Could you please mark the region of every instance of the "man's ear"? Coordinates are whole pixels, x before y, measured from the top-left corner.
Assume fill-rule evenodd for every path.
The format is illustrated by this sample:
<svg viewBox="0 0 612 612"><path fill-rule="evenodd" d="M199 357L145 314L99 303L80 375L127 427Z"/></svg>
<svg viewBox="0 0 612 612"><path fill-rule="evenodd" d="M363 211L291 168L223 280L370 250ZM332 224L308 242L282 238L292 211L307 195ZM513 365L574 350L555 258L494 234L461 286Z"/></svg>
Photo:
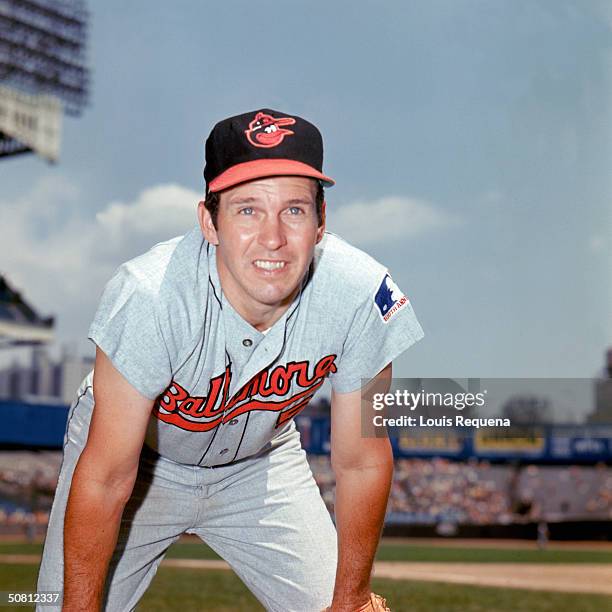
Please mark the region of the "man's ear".
<svg viewBox="0 0 612 612"><path fill-rule="evenodd" d="M206 207L204 201L200 201L198 205L198 219L203 234L206 240L211 244L217 246L219 242L216 229L215 227L210 213Z"/></svg>
<svg viewBox="0 0 612 612"><path fill-rule="evenodd" d="M325 199L322 203L321 212L321 223L317 230L316 244L322 240L325 230L326 220L326 204Z"/></svg>

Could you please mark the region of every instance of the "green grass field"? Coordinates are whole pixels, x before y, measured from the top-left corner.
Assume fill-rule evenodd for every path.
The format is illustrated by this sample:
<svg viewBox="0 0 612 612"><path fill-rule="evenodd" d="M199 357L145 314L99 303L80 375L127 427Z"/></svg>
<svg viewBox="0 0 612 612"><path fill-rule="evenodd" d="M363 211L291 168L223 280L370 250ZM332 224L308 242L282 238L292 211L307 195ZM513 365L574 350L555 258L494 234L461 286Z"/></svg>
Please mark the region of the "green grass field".
<svg viewBox="0 0 612 612"><path fill-rule="evenodd" d="M445 562L516 563L612 563L612 550L585 550L551 549L542 551L533 549L517 548L502 548L498 549L473 546L464 548L452 547L417 545L383 541L378 549L377 559L383 561ZM167 553L167 558L219 559L215 552L199 541L180 541L172 546ZM42 544L12 543L0 543L0 554L41 554Z"/></svg>
<svg viewBox="0 0 612 612"><path fill-rule="evenodd" d="M569 594L509 589L477 587L423 582L373 579L373 589L384 594L393 612L553 612L564 609L574 612L612 612L612 598L599 595ZM244 612L259 611L263 609L233 572L225 571L161 568L139 606L140 610L148 612L197 612L201 611L222 612ZM1 565L0 570L0 590L34 590L37 570L36 566L22 565ZM32 608L19 607L24 610Z"/></svg>
<svg viewBox="0 0 612 612"><path fill-rule="evenodd" d="M393 612L537 612L569 609L573 612L612 612L612 597L601 595L574 594L473 586L402 580L374 579L373 586L376 591L384 594ZM232 571L185 569L161 567L138 609L149 612L234 611L254 611L263 609ZM592 549L551 549L544 551L522 548L496 548L472 546L459 548L387 541L382 541L377 558L386 561L451 562L474 562L487 563L500 562L560 564L565 563L612 563L612 551ZM0 568L0 591L17 590L34 590L37 572L37 565L2 564ZM219 559L212 550L198 541L182 541L171 546L167 558ZM42 544L37 544L0 542L0 554L41 554Z"/></svg>

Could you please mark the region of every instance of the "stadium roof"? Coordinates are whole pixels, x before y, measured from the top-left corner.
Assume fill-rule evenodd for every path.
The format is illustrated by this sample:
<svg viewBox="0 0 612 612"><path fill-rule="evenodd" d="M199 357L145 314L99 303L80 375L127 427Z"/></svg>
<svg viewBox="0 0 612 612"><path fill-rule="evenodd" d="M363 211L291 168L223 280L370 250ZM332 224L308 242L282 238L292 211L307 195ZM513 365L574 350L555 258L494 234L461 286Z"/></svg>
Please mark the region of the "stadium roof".
<svg viewBox="0 0 612 612"><path fill-rule="evenodd" d="M53 339L54 317L43 318L28 304L24 300L18 292L11 288L4 277L0 274L0 348L9 346L32 345L46 343Z"/></svg>

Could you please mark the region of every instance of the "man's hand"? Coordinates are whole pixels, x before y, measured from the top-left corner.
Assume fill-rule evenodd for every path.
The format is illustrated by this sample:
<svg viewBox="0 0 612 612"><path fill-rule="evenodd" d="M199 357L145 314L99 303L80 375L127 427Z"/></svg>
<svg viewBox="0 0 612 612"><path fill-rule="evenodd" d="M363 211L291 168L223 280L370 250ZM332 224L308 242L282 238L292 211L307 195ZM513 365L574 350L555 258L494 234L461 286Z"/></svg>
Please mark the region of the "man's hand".
<svg viewBox="0 0 612 612"><path fill-rule="evenodd" d="M361 421L362 390L344 394L332 394L331 427L331 459L336 478L336 523L338 534L338 564L333 599L330 611L335 612L354 612L371 604L370 574L384 519L393 474L393 457L390 443L387 437L363 437ZM391 377L391 363L368 385L368 389L376 386L376 391L387 392Z"/></svg>
<svg viewBox="0 0 612 612"><path fill-rule="evenodd" d="M391 612L389 607L387 607L385 599L379 595L371 593L368 602L362 606L358 608L352 610L349 612ZM331 607L327 607L323 612L333 612Z"/></svg>
<svg viewBox="0 0 612 612"><path fill-rule="evenodd" d="M133 489L148 420L154 403L137 392L113 366L104 353L97 349L94 373L94 395L95 403L87 443L79 459L72 479L64 526L64 587L63 612L99 610L109 562L116 544L122 513Z"/></svg>

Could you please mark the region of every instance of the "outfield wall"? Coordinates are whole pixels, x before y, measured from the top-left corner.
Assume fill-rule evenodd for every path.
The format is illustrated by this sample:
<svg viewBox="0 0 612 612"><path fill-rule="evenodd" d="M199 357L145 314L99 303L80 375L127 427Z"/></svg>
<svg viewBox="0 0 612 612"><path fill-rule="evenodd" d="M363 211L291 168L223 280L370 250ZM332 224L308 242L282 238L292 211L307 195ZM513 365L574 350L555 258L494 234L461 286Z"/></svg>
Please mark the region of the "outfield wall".
<svg viewBox="0 0 612 612"><path fill-rule="evenodd" d="M522 432L515 430L509 435L504 435L500 429L449 428L445 430L410 430L391 440L396 458L423 458L444 457L452 460L463 461L472 458L494 462L553 463L589 464L600 462L612 464L612 425L567 425L530 427ZM0 447L62 448L68 410L67 406L1 400L0 405ZM330 419L326 416L304 416L295 417L301 433L304 449L311 454L330 454Z"/></svg>
<svg viewBox="0 0 612 612"><path fill-rule="evenodd" d="M430 430L412 429L401 433L400 437L391 438L395 458L424 458L444 457L450 460L463 461L473 458L493 462L508 463L577 464L612 463L612 425L592 425L529 426L521 429L515 428L509 434L498 428L454 428ZM301 432L303 447L311 454L330 454L330 419L326 417L297 416L296 421Z"/></svg>
<svg viewBox="0 0 612 612"><path fill-rule="evenodd" d="M537 540L538 532L538 523L533 521L528 523L514 523L506 525L476 525L462 524L454 526L453 535L444 535L446 539L476 538L481 539L506 539ZM608 521L562 521L564 522L547 523L550 541L612 541L612 523ZM436 525L405 525L386 521L383 531L383 537L440 538L441 534Z"/></svg>

